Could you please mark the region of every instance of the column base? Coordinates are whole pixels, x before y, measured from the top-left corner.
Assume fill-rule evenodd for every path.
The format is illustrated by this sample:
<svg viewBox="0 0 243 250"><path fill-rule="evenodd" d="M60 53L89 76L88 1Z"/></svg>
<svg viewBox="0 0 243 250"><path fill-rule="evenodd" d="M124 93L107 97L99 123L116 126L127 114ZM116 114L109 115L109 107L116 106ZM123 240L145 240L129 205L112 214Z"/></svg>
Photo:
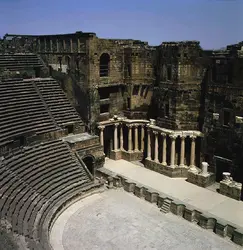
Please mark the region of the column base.
<svg viewBox="0 0 243 250"><path fill-rule="evenodd" d="M131 151L122 151L122 159L129 161L141 161L143 158L143 153L142 153L138 151L139 152Z"/></svg>
<svg viewBox="0 0 243 250"><path fill-rule="evenodd" d="M118 160L122 159L122 151L120 150L112 150L110 154L110 158L114 160Z"/></svg>
<svg viewBox="0 0 243 250"><path fill-rule="evenodd" d="M189 167L189 171L195 172L199 172L198 171L195 165L190 165Z"/></svg>
<svg viewBox="0 0 243 250"><path fill-rule="evenodd" d="M161 163L163 166L167 166L167 162L163 162Z"/></svg>
<svg viewBox="0 0 243 250"><path fill-rule="evenodd" d="M165 175L174 178L182 178L180 177L187 178L188 168L184 167L185 168L180 168L176 165L172 166L164 165L162 165L167 163L163 162L163 164L154 161L150 159L146 158L145 161L144 166L149 169L154 171Z"/></svg>
<svg viewBox="0 0 243 250"><path fill-rule="evenodd" d="M172 168L174 168L172 169L176 168L176 165L170 165L167 167Z"/></svg>

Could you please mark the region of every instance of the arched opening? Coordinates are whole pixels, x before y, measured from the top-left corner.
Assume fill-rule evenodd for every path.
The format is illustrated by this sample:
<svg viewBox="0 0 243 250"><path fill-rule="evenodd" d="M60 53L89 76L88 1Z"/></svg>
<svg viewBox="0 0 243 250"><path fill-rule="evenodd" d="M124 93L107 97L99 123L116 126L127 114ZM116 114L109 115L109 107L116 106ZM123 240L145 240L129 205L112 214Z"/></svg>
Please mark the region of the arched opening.
<svg viewBox="0 0 243 250"><path fill-rule="evenodd" d="M103 53L100 58L100 77L108 77L109 75L110 58L109 54L105 53Z"/></svg>
<svg viewBox="0 0 243 250"><path fill-rule="evenodd" d="M70 69L70 65L71 67L70 62L70 58L71 57L67 56L65 58L65 64L67 65L67 69Z"/></svg>
<svg viewBox="0 0 243 250"><path fill-rule="evenodd" d="M89 155L90 156L86 156L82 159L84 163L88 169L91 174L94 175L94 157L93 157Z"/></svg>

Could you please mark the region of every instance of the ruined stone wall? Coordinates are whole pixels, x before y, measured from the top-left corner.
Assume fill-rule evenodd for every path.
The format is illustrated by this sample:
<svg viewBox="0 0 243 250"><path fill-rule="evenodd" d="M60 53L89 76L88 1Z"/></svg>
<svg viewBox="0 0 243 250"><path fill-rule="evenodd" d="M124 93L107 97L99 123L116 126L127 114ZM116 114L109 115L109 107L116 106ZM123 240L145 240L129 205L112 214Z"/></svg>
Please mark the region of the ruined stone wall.
<svg viewBox="0 0 243 250"><path fill-rule="evenodd" d="M93 124L98 120L105 120L115 114L122 114L123 110L141 110L148 109L151 98L151 89L147 85L151 85L153 82L153 63L152 50L146 43L139 41L131 40L101 39L93 36L89 41L89 70L90 74L89 83L89 87L94 92L93 96L98 98L93 98L91 115ZM107 74L102 75L102 67L104 63L102 57L105 55L108 59ZM106 97L102 92L107 91ZM141 90L135 91L137 87ZM139 85L145 85L143 87Z"/></svg>
<svg viewBox="0 0 243 250"><path fill-rule="evenodd" d="M216 181L222 180L222 172L230 172L235 180L242 183L243 181L242 157L243 143L243 128L242 124L243 120L243 112L242 108L243 100L242 76L243 62L242 58L237 53L230 51L222 51L220 52L215 52L212 58L209 75L210 73L208 92L206 98L206 103L205 107L206 113L203 129L205 136L203 149L206 158L210 163L213 170L216 174Z"/></svg>
<svg viewBox="0 0 243 250"><path fill-rule="evenodd" d="M156 71L157 75L156 84L156 88L154 89L153 102L155 106L154 111L155 112L150 115L157 119L158 125L169 129L188 130L186 129L200 130L200 113L204 98L204 90L206 83L204 82L206 63L205 65L206 60L202 50L198 42L193 41L189 42L178 42L163 43L157 49L156 63L157 63Z"/></svg>

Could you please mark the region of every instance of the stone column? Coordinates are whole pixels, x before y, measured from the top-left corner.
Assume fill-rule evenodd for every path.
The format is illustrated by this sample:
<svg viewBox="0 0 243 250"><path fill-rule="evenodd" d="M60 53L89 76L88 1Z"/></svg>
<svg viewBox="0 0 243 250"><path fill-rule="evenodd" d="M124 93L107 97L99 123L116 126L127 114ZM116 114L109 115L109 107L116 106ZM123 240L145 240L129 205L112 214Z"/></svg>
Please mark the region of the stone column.
<svg viewBox="0 0 243 250"><path fill-rule="evenodd" d="M151 160L151 141L150 134L150 130L148 127L147 132L147 159L146 157L147 160Z"/></svg>
<svg viewBox="0 0 243 250"><path fill-rule="evenodd" d="M154 156L154 160L155 162L159 162L158 155L158 132L156 131L153 132L155 136L155 150L154 154L155 152Z"/></svg>
<svg viewBox="0 0 243 250"><path fill-rule="evenodd" d="M134 151L132 149L132 125L127 125L128 129L128 152L132 153L130 152Z"/></svg>
<svg viewBox="0 0 243 250"><path fill-rule="evenodd" d="M145 151L144 150L144 126L142 123L141 128L141 152Z"/></svg>
<svg viewBox="0 0 243 250"><path fill-rule="evenodd" d="M166 142L166 134L165 133L161 133L161 134L163 137L163 145L162 160L162 165L166 166L167 165L166 158L167 143Z"/></svg>
<svg viewBox="0 0 243 250"><path fill-rule="evenodd" d="M191 148L190 163L190 168L195 168L195 142L196 136L192 135L194 136L190 136L191 140Z"/></svg>
<svg viewBox="0 0 243 250"><path fill-rule="evenodd" d="M56 47L58 53L59 51L59 40L57 38L56 43Z"/></svg>
<svg viewBox="0 0 243 250"><path fill-rule="evenodd" d="M47 49L46 38L44 38L44 51L47 52Z"/></svg>
<svg viewBox="0 0 243 250"><path fill-rule="evenodd" d="M100 143L103 147L104 145L104 132L105 126L98 126L98 127L100 130Z"/></svg>
<svg viewBox="0 0 243 250"><path fill-rule="evenodd" d="M70 52L73 53L73 48L72 37L70 40Z"/></svg>
<svg viewBox="0 0 243 250"><path fill-rule="evenodd" d="M185 152L185 137L186 137L185 135L181 135L180 138L181 138L181 142L180 157L180 165L178 166L183 167L184 167Z"/></svg>
<svg viewBox="0 0 243 250"><path fill-rule="evenodd" d="M134 124L135 130L135 152L136 152L140 151L138 149L138 124Z"/></svg>
<svg viewBox="0 0 243 250"><path fill-rule="evenodd" d="M173 134L171 136L170 134L171 142L171 150L170 163L170 167L175 167L175 140L177 136Z"/></svg>
<svg viewBox="0 0 243 250"><path fill-rule="evenodd" d="M53 46L52 39L50 39L50 52L53 52Z"/></svg>
<svg viewBox="0 0 243 250"><path fill-rule="evenodd" d="M41 52L41 42L39 37L38 42L38 51Z"/></svg>
<svg viewBox="0 0 243 250"><path fill-rule="evenodd" d="M124 145L123 138L123 125L121 122L120 127L120 150L124 150L124 148L123 143Z"/></svg>
<svg viewBox="0 0 243 250"><path fill-rule="evenodd" d="M63 51L66 52L66 42L64 38L63 41Z"/></svg>
<svg viewBox="0 0 243 250"><path fill-rule="evenodd" d="M77 42L78 49L77 47L78 51L77 49L78 53L80 53L80 39L78 37Z"/></svg>
<svg viewBox="0 0 243 250"><path fill-rule="evenodd" d="M118 139L117 132L117 128L119 124L115 123L117 124L114 124L114 151L117 151L118 147Z"/></svg>

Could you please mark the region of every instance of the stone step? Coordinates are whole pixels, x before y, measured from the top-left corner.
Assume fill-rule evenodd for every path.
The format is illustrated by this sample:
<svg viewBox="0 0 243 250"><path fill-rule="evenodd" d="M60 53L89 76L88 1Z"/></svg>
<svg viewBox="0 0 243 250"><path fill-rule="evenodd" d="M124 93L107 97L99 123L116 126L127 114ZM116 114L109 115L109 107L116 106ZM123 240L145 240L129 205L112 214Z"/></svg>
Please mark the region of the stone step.
<svg viewBox="0 0 243 250"><path fill-rule="evenodd" d="M163 202L162 206L160 211L164 213L166 213L170 212L171 200L167 199L166 198Z"/></svg>

